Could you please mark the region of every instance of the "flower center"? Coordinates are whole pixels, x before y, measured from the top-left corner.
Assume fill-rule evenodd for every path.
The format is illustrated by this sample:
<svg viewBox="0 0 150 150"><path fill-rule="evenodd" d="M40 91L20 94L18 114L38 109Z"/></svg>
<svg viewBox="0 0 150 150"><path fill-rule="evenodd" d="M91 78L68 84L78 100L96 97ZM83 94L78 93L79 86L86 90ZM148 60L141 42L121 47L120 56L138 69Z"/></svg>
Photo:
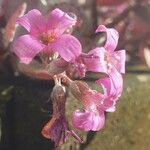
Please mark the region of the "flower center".
<svg viewBox="0 0 150 150"><path fill-rule="evenodd" d="M40 41L41 40L43 44L47 45L51 43L56 39L56 35L52 33L48 34L47 33L43 33L40 37Z"/></svg>

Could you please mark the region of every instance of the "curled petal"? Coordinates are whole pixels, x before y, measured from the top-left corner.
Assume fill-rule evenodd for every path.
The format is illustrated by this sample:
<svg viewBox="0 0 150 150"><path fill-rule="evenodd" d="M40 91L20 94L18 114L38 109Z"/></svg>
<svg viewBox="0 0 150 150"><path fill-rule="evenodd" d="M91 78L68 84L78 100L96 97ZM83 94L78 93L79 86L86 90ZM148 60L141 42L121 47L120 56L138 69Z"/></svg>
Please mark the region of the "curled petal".
<svg viewBox="0 0 150 150"><path fill-rule="evenodd" d="M107 78L100 79L95 82L103 87L104 95L107 96L111 95L111 93L114 89L113 90L114 87L110 78L109 77L105 77Z"/></svg>
<svg viewBox="0 0 150 150"><path fill-rule="evenodd" d="M105 119L104 112L98 113L100 112L94 112L90 111L92 112L88 111L82 112L78 110L76 110L73 114L72 123L74 127L80 130L87 131L93 130L91 131L97 131L101 129L102 128L103 128L105 121Z"/></svg>
<svg viewBox="0 0 150 150"><path fill-rule="evenodd" d="M46 23L44 19L44 18L39 10L34 9L28 12L28 13L17 20L17 23L24 27L25 29L33 35L35 35L39 33L43 33L41 32L45 31L46 27Z"/></svg>
<svg viewBox="0 0 150 150"><path fill-rule="evenodd" d="M50 14L48 20L48 27L47 25L48 30L52 30L53 31L58 35L62 34L66 30L74 25L75 25L76 21L76 19L71 17L66 13L57 8L53 10Z"/></svg>
<svg viewBox="0 0 150 150"><path fill-rule="evenodd" d="M115 103L116 105L115 99L114 99L111 97L104 97L104 100L100 107L101 110L108 112L114 112L116 108L115 107Z"/></svg>
<svg viewBox="0 0 150 150"><path fill-rule="evenodd" d="M13 49L12 49L14 53L18 56L21 62L21 63L28 64L32 61L32 60L44 47L44 45L38 42L36 39L29 35L24 35L20 37L14 42L13 47Z"/></svg>
<svg viewBox="0 0 150 150"><path fill-rule="evenodd" d="M82 50L80 42L74 37L70 35L66 34L63 35L59 37L59 38L54 41L56 42L51 43L49 46L52 50L58 52L63 59L68 62L70 61L74 61L80 54L81 52L81 48Z"/></svg>
<svg viewBox="0 0 150 150"><path fill-rule="evenodd" d="M123 88L123 80L122 76L116 69L112 69L111 74L110 72L109 77L105 77L107 78L97 80L96 83L100 84L100 86L101 84L104 90L104 93L105 97L108 97L114 100L118 99L121 95Z"/></svg>
<svg viewBox="0 0 150 150"><path fill-rule="evenodd" d="M96 82L102 86L104 91L104 97L102 105L99 107L103 110L104 110L108 112L112 112L115 111L115 106L116 102L121 95L123 88L123 82L122 75L115 69L113 69L109 76L110 77L103 78L105 79L100 79L97 81Z"/></svg>
<svg viewBox="0 0 150 150"><path fill-rule="evenodd" d="M100 106L100 110L101 109L107 112L114 112L115 110L115 105L114 105L115 103L114 94L115 96L116 97L115 93L116 95L116 89L115 89L111 79L108 77L107 77L103 79L98 79L100 80L96 81L96 83L101 85L103 89L104 93L104 97L103 101Z"/></svg>
<svg viewBox="0 0 150 150"><path fill-rule="evenodd" d="M118 50L120 51L115 51L114 54L114 56L118 63L117 63L115 67L116 67L117 70L121 73L125 73L125 64L126 54L125 50Z"/></svg>
<svg viewBox="0 0 150 150"><path fill-rule="evenodd" d="M118 42L119 35L117 31L115 29L111 28L107 28L103 25L99 25L96 31L97 32L106 32L107 38L105 45L106 46L104 46L107 51L114 51L116 49Z"/></svg>
<svg viewBox="0 0 150 150"><path fill-rule="evenodd" d="M114 95L114 96L117 100L121 95L123 88L123 79L121 74L114 68L113 70L112 68L112 70L109 76L110 76L110 78L112 81L112 85L113 85L116 92Z"/></svg>
<svg viewBox="0 0 150 150"><path fill-rule="evenodd" d="M102 72L106 73L107 72L107 68L106 64L104 60L105 56L105 49L102 47L98 48L96 48L92 50L87 54L82 54L81 57L83 61L83 62L85 65L87 69L87 71L98 72Z"/></svg>

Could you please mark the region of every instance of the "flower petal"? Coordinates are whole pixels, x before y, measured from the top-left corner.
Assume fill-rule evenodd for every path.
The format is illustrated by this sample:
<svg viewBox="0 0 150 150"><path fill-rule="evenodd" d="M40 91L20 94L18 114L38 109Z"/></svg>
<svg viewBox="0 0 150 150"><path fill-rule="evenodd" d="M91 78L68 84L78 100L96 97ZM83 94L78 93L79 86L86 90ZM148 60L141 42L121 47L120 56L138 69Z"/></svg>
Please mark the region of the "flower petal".
<svg viewBox="0 0 150 150"><path fill-rule="evenodd" d="M24 35L20 37L14 42L12 51L20 58L21 63L29 64L32 60L32 59L46 46L42 44L37 41L36 39L29 35Z"/></svg>
<svg viewBox="0 0 150 150"><path fill-rule="evenodd" d="M114 56L118 63L117 63L115 67L116 67L117 70L121 73L125 73L125 64L126 54L125 50L118 50L120 51L115 51L114 54Z"/></svg>
<svg viewBox="0 0 150 150"><path fill-rule="evenodd" d="M52 43L49 45L50 49L52 49L54 51L58 52L62 58L68 62L70 61L74 61L80 54L81 52L81 48L82 50L80 42L73 36L66 34L64 34L58 38Z"/></svg>
<svg viewBox="0 0 150 150"><path fill-rule="evenodd" d="M65 30L73 26L74 24L75 26L76 20L76 19L71 17L66 13L57 8L53 10L50 14L48 20L48 24L47 29L50 30L54 31L57 35L61 35L60 34L64 33Z"/></svg>
<svg viewBox="0 0 150 150"><path fill-rule="evenodd" d="M116 99L116 100L121 96L123 88L123 79L121 74L114 68L113 70L112 68L112 70L109 76L110 76L110 78L112 81L112 88L114 85L114 88L116 92L111 92L116 94L114 94L114 99Z"/></svg>
<svg viewBox="0 0 150 150"><path fill-rule="evenodd" d="M90 111L92 112L88 111L82 112L78 110L76 110L73 114L72 123L74 127L80 130L86 131L90 131L90 130L94 131L98 131L99 130L103 127L105 122L105 118L104 113L98 114L98 111L97 113Z"/></svg>
<svg viewBox="0 0 150 150"><path fill-rule="evenodd" d="M107 28L103 25L99 25L96 31L97 32L106 32L107 36L107 40L106 41L105 46L104 46L107 51L114 51L116 49L118 42L119 35L117 31L115 29L111 28Z"/></svg>
<svg viewBox="0 0 150 150"><path fill-rule="evenodd" d="M123 82L122 75L115 69L113 69L111 73L108 75L110 76L103 79L99 79L96 83L101 85L103 87L104 93L104 97L102 105L99 107L103 110L104 110L108 112L112 112L115 111L115 106L116 102L121 95L123 88Z"/></svg>
<svg viewBox="0 0 150 150"><path fill-rule="evenodd" d="M104 60L105 56L105 49L102 47L98 48L98 47L92 50L87 54L82 54L81 57L83 61L83 62L85 65L87 69L87 71L97 72L101 72L105 73L107 72L107 68L106 64Z"/></svg>
<svg viewBox="0 0 150 150"><path fill-rule="evenodd" d="M87 92L83 94L81 100L85 108L88 109L95 110L97 106L99 106L101 104L103 97L103 95L99 92L92 90L88 90Z"/></svg>
<svg viewBox="0 0 150 150"><path fill-rule="evenodd" d="M17 23L24 27L25 29L33 35L37 35L36 34L44 32L46 28L46 24L44 18L39 10L34 9L28 12L28 13L17 20Z"/></svg>
<svg viewBox="0 0 150 150"><path fill-rule="evenodd" d="M100 79L95 82L103 87L104 94L105 96L109 96L111 92L112 88L112 82L110 78L109 77L105 77L107 78Z"/></svg>
<svg viewBox="0 0 150 150"><path fill-rule="evenodd" d="M104 127L105 122L105 118L104 111L100 111L99 114L100 115L95 115L97 114L93 113L93 118L94 119L92 131L98 131Z"/></svg>
<svg viewBox="0 0 150 150"><path fill-rule="evenodd" d="M104 95L107 97L109 97L114 100L118 99L121 95L123 88L123 79L121 74L114 68L113 68L109 75L109 77L105 77L107 78L97 80L96 83L102 85L102 86L104 90Z"/></svg>

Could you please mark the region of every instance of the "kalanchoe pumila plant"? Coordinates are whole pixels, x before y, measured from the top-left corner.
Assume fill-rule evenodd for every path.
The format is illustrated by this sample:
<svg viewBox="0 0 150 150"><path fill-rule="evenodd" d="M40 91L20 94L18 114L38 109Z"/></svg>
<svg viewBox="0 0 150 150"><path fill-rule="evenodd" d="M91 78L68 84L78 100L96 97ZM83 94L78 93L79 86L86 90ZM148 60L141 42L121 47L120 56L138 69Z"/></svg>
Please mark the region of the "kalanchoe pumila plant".
<svg viewBox="0 0 150 150"><path fill-rule="evenodd" d="M42 130L42 135L47 138L55 142L55 147L67 141L68 136L72 136L80 142L83 142L71 128L78 129L84 131L98 131L104 127L105 121L105 112L114 112L116 103L122 92L123 86L123 80L122 73L125 73L125 50L115 51L118 41L119 36L117 30L100 25L99 25L96 32L105 32L107 38L104 46L97 47L87 53L83 53L79 40L68 32L66 31L72 28L76 23L76 19L70 16L66 13L57 8L56 7L49 15L46 20L38 10L32 10L22 17L18 19L17 23L24 27L28 32L28 34L21 36L13 42L12 50L19 58L21 63L28 65L34 60L40 61L41 65L50 76L55 81L55 85L52 91L51 96L53 107L53 112L52 117ZM74 111L71 119L72 121L72 126L69 124L65 115L66 93L66 89L70 89L70 91L78 101L80 101L83 107L82 110L78 109ZM80 81L88 71L97 73L98 72L106 74L104 78L101 78L94 83L103 88L103 93L91 89L86 82ZM74 79L79 76L80 80Z"/></svg>

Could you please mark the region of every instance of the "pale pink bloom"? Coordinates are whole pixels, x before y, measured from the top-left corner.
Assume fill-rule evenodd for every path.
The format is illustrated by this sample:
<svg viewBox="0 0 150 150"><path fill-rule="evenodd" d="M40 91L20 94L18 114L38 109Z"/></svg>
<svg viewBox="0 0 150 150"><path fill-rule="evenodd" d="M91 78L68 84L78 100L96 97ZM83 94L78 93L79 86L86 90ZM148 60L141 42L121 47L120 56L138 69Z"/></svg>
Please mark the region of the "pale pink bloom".
<svg viewBox="0 0 150 150"><path fill-rule="evenodd" d="M97 32L106 32L107 38L106 42L105 43L104 47L98 47L92 50L87 54L83 54L82 57L84 63L87 67L87 71L100 72L106 73L108 74L110 73L112 68L116 68L120 73L125 73L125 50L113 51L116 49L118 42L119 35L117 31L115 29L111 28L107 28L103 25L99 25L96 31Z"/></svg>
<svg viewBox="0 0 150 150"><path fill-rule="evenodd" d="M78 129L81 130L88 131L92 130L93 131L97 131L104 127L105 119L104 111L101 109L100 108L101 103L103 99L103 95L99 93L96 91L91 90L84 82L78 81L73 81L75 82L71 83L70 88L72 93L82 104L84 108L83 111L79 110L77 110L73 113L72 122L73 126Z"/></svg>
<svg viewBox="0 0 150 150"><path fill-rule="evenodd" d="M123 86L123 80L122 76L116 69L112 69L111 72L108 77L106 77L103 79L99 79L96 83L102 86L104 91L103 104L102 102L101 109L106 111L109 112L114 112L115 110L115 106L116 102L121 95L122 94Z"/></svg>
<svg viewBox="0 0 150 150"><path fill-rule="evenodd" d="M74 60L81 52L81 47L80 43L74 36L70 35L65 32L68 28L72 27L76 23L76 19L75 19L71 17L66 13L57 8L56 7L49 15L47 19L47 20L42 16L41 12L35 9L32 10L22 17L18 19L17 23L24 27L29 33L30 34L24 35L22 36L17 39L16 40L13 45L13 50L15 54L19 57L22 63L29 64L36 55L40 52L44 52L49 54L51 53L58 52L63 59L67 61L74 61Z"/></svg>
<svg viewBox="0 0 150 150"><path fill-rule="evenodd" d="M100 130L104 125L105 121L105 117L104 112L114 112L115 110L115 106L118 99L121 96L123 88L123 79L121 74L114 68L113 68L110 73L109 76L99 80L95 82L103 87L104 93L103 95L95 91L88 89L86 85L84 89L81 84L79 84L73 87L72 85L72 88L73 90L71 90L74 96L81 101L81 102L84 107L84 111L76 110L73 114L72 122L74 127L81 130L87 131L91 130L96 131ZM79 91L81 92L81 94L78 92L74 92L74 90Z"/></svg>

